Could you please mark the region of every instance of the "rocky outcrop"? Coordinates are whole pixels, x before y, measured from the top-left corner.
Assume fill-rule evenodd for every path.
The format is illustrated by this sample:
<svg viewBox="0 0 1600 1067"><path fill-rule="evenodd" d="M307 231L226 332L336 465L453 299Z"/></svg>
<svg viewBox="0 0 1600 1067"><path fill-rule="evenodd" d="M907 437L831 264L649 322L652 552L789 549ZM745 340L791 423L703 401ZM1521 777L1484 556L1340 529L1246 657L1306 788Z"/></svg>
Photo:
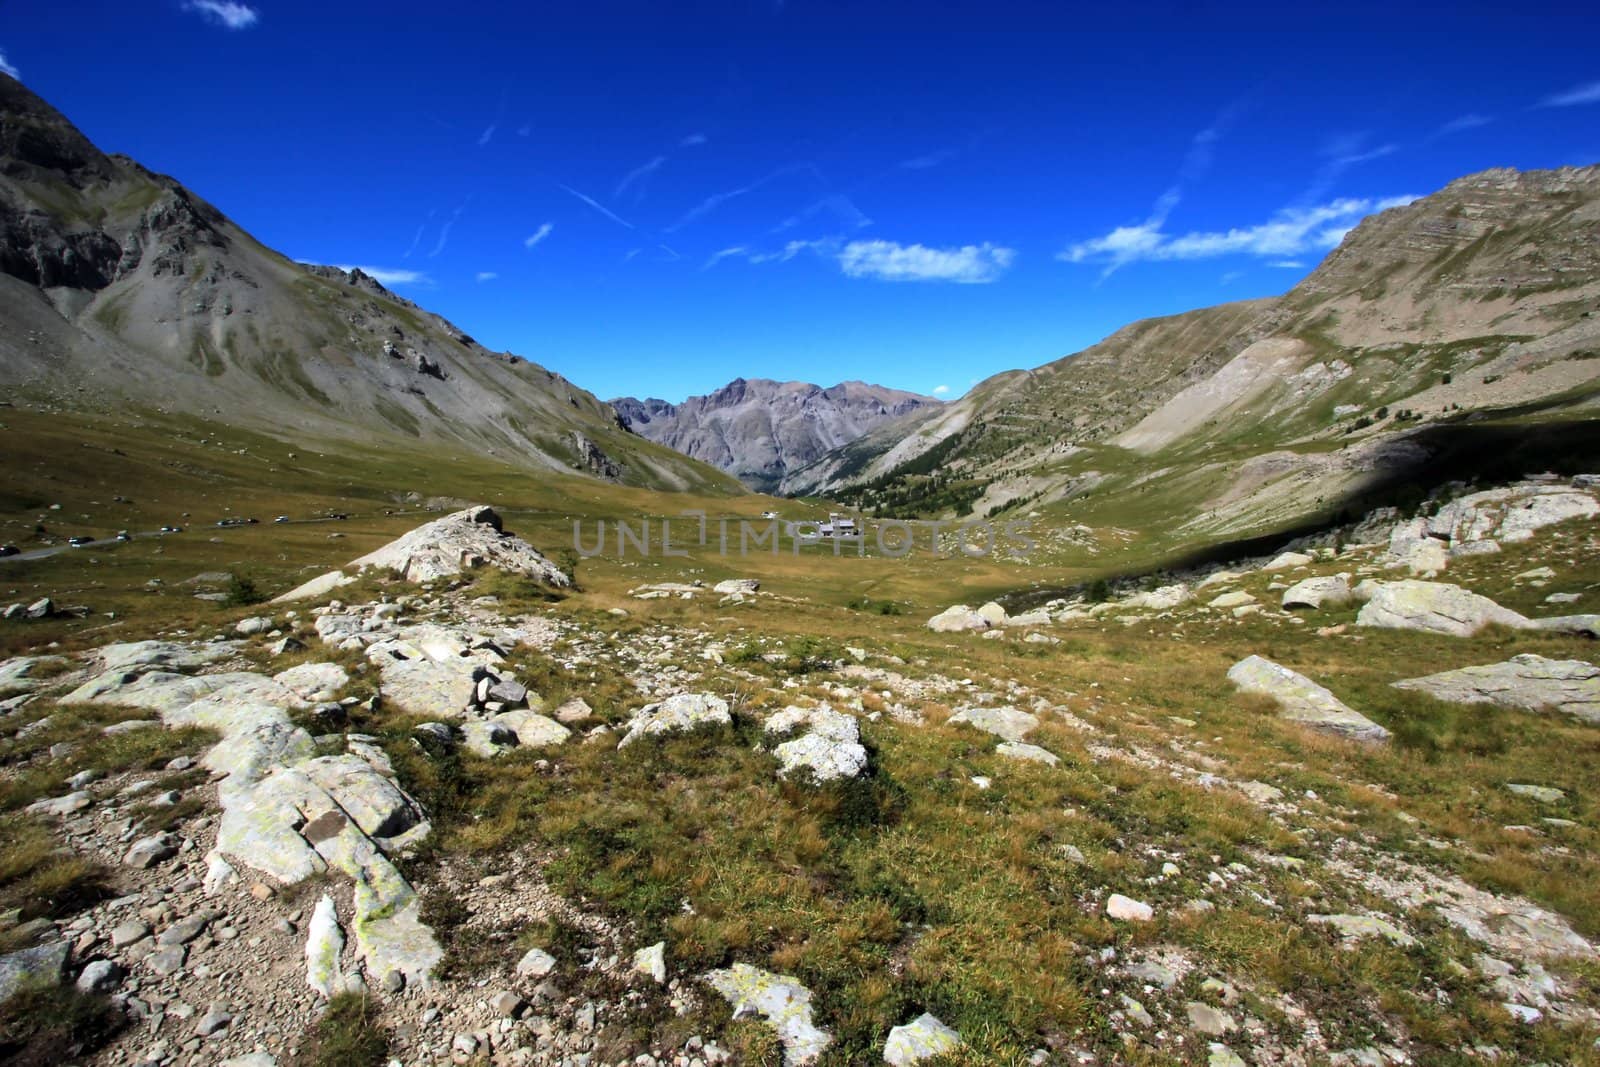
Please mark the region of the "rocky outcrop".
<svg viewBox="0 0 1600 1067"><path fill-rule="evenodd" d="M779 776L786 777L802 771L818 782L857 777L867 766L867 754L859 739L859 725L854 717L834 710L827 703L813 708L788 707L769 718L762 729L768 736L782 736L801 731L798 735L779 743L773 751L780 763Z"/></svg>
<svg viewBox="0 0 1600 1067"><path fill-rule="evenodd" d="M1010 742L1023 742L1028 734L1039 726L1039 718L1014 707L1003 706L999 707L962 707L949 717L950 724L966 724Z"/></svg>
<svg viewBox="0 0 1600 1067"><path fill-rule="evenodd" d="M950 607L927 621L926 626L936 632L959 632L990 629L991 620L967 605L957 604Z"/></svg>
<svg viewBox="0 0 1600 1067"><path fill-rule="evenodd" d="M1308 578L1292 586L1283 593L1282 608L1289 610L1300 608L1317 609L1326 606L1342 605L1351 599L1352 594L1348 579L1343 575Z"/></svg>
<svg viewBox="0 0 1600 1067"><path fill-rule="evenodd" d="M1342 703L1326 688L1297 673L1260 656L1253 655L1235 664L1226 676L1241 692L1268 697L1280 705L1282 718L1319 730L1358 741L1380 743L1389 740L1389 731Z"/></svg>
<svg viewBox="0 0 1600 1067"><path fill-rule="evenodd" d="M963 1043L959 1033L930 1013L925 1013L908 1024L890 1029L883 1051L883 1061L895 1067L905 1067L953 1051Z"/></svg>
<svg viewBox="0 0 1600 1067"><path fill-rule="evenodd" d="M1458 703L1485 703L1534 711L1556 711L1590 722L1600 723L1600 668L1580 660L1555 660L1532 654L1522 654L1502 663L1462 668L1394 683L1397 688L1426 693L1438 699Z"/></svg>
<svg viewBox="0 0 1600 1067"><path fill-rule="evenodd" d="M643 738L676 733L686 733L705 727L731 726L732 722L727 701L712 694L698 693L678 694L658 703L648 705L638 711L629 722L617 748L624 748Z"/></svg>
<svg viewBox="0 0 1600 1067"><path fill-rule="evenodd" d="M572 579L525 541L503 530L500 516L488 506L474 506L421 526L377 550L353 561L345 568L356 573L368 568L386 570L409 582L422 583L488 566L529 577L556 588L570 587ZM275 602L284 602L326 594L348 577L343 570L322 575L278 597Z"/></svg>

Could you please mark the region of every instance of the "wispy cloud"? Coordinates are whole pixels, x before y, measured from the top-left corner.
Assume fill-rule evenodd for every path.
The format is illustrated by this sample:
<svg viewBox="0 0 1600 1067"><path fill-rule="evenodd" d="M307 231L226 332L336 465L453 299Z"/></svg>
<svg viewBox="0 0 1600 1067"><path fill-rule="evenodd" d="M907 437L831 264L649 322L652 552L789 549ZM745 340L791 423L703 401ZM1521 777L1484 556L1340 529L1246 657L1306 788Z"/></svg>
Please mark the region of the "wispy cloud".
<svg viewBox="0 0 1600 1067"><path fill-rule="evenodd" d="M1311 207L1290 206L1281 210L1265 223L1222 231L1194 231L1176 237L1163 232L1160 224L1117 227L1106 235L1069 245L1056 258L1072 263L1106 263L1108 270L1135 261L1193 260L1232 255L1245 255L1273 259L1286 264L1294 261L1284 258L1333 248L1364 216L1414 201L1414 195L1383 198L1344 198Z"/></svg>
<svg viewBox="0 0 1600 1067"><path fill-rule="evenodd" d="M184 0L183 9L200 15L207 20L231 30L243 30L255 25L259 20L259 13L247 4L230 0Z"/></svg>
<svg viewBox="0 0 1600 1067"><path fill-rule="evenodd" d="M1400 149L1392 142L1369 148L1370 133L1364 132L1335 135L1326 141L1319 154L1324 159L1309 186L1295 202L1300 205L1309 205L1324 199L1344 172L1355 166L1391 155Z"/></svg>
<svg viewBox="0 0 1600 1067"><path fill-rule="evenodd" d="M1432 132L1425 140L1430 141L1457 133L1463 132L1489 125L1494 121L1493 117L1475 113L1467 113L1445 123Z"/></svg>
<svg viewBox="0 0 1600 1067"><path fill-rule="evenodd" d="M955 149L948 148L901 161L898 165L901 169L912 170L930 169L936 167L952 158L957 154Z"/></svg>
<svg viewBox="0 0 1600 1067"><path fill-rule="evenodd" d="M385 286L391 287L400 286L431 286L433 282L430 276L424 272L406 269L378 267L365 265L331 264L338 269L348 272L359 270Z"/></svg>
<svg viewBox="0 0 1600 1067"><path fill-rule="evenodd" d="M1015 250L988 243L943 249L926 247L920 244L904 245L884 240L850 242L840 252L837 260L846 276L891 281L938 281L968 284L980 284L995 281L1015 260Z"/></svg>
<svg viewBox="0 0 1600 1067"><path fill-rule="evenodd" d="M1267 266L1278 269L1303 269L1306 265L1305 261L1297 260L1278 260L1267 263Z"/></svg>
<svg viewBox="0 0 1600 1067"><path fill-rule="evenodd" d="M806 163L783 166L744 186L709 196L664 230L668 234L675 233L711 213L723 204L753 192L778 178L789 174L807 170L816 171L814 165Z"/></svg>
<svg viewBox="0 0 1600 1067"><path fill-rule="evenodd" d="M554 231L554 224L550 222L545 222L538 227L535 232L525 238L523 244L526 249L532 249L545 240Z"/></svg>
<svg viewBox="0 0 1600 1067"><path fill-rule="evenodd" d="M1577 106L1600 103L1600 80L1572 87L1564 91L1545 97L1535 106L1544 108Z"/></svg>
<svg viewBox="0 0 1600 1067"><path fill-rule="evenodd" d="M679 148L687 148L701 146L707 143L708 139L705 134L696 132L686 136L679 141Z"/></svg>
<svg viewBox="0 0 1600 1067"><path fill-rule="evenodd" d="M634 199L635 204L641 199L647 190L650 176L667 162L667 156L657 155L647 162L629 172L617 185L613 194L613 200L619 200L633 186L638 185L638 192Z"/></svg>
<svg viewBox="0 0 1600 1067"><path fill-rule="evenodd" d="M417 227L412 241L401 258L409 259L419 246L428 223L432 221L435 214L435 210L430 210L425 218L424 222Z"/></svg>
<svg viewBox="0 0 1600 1067"><path fill-rule="evenodd" d="M470 195L467 200L451 214L442 226L435 245L428 254L428 258L433 258L439 255L445 248L448 242L452 228L459 219L470 202Z"/></svg>
<svg viewBox="0 0 1600 1067"><path fill-rule="evenodd" d="M497 123L490 123L483 131L478 139L477 144L480 147L488 145L497 129Z"/></svg>
<svg viewBox="0 0 1600 1067"><path fill-rule="evenodd" d="M0 51L0 72L20 81L21 75L19 69L9 62L3 51Z"/></svg>
<svg viewBox="0 0 1600 1067"><path fill-rule="evenodd" d="M621 217L591 197L571 187L561 183L557 183L559 187L597 212L612 221L630 230L637 229L634 225Z"/></svg>
<svg viewBox="0 0 1600 1067"><path fill-rule="evenodd" d="M745 246L734 246L717 251L711 255L701 269L709 270L723 260L732 257L748 257L749 249Z"/></svg>
<svg viewBox="0 0 1600 1067"><path fill-rule="evenodd" d="M946 384L940 384L931 391L934 396L943 396L948 394L951 390L950 386Z"/></svg>
<svg viewBox="0 0 1600 1067"><path fill-rule="evenodd" d="M476 273L475 279L478 283L482 283L496 280L499 276L497 272L491 271L481 271Z"/></svg>
<svg viewBox="0 0 1600 1067"><path fill-rule="evenodd" d="M833 215L842 224L855 230L873 225L873 220L866 216L846 194L831 194L809 205L796 214L785 219L772 229L770 233L777 234L796 227L823 212Z"/></svg>

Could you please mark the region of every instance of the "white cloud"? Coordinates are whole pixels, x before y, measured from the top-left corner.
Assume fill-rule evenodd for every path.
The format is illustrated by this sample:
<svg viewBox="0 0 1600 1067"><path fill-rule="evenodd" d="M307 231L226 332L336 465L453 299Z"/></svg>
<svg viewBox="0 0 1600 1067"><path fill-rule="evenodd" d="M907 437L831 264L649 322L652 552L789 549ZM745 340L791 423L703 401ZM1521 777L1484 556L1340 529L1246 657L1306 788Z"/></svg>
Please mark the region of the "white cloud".
<svg viewBox="0 0 1600 1067"><path fill-rule="evenodd" d="M899 168L909 170L921 170L934 168L954 157L957 152L953 149L948 148L900 161Z"/></svg>
<svg viewBox="0 0 1600 1067"><path fill-rule="evenodd" d="M497 272L489 271L480 271L475 276L475 280L480 283L496 280L499 276Z"/></svg>
<svg viewBox="0 0 1600 1067"><path fill-rule="evenodd" d="M748 258L749 250L746 246L734 246L717 251L710 257L701 269L708 270L723 260L729 258L743 256Z"/></svg>
<svg viewBox="0 0 1600 1067"><path fill-rule="evenodd" d="M1494 121L1493 117L1475 113L1468 113L1451 120L1442 125L1429 136L1428 140L1433 140L1445 136L1466 131L1488 125Z"/></svg>
<svg viewBox="0 0 1600 1067"><path fill-rule="evenodd" d="M523 241L525 249L532 249L542 242L553 232L554 224L550 222L545 222L539 226L537 230Z"/></svg>
<svg viewBox="0 0 1600 1067"><path fill-rule="evenodd" d="M432 258L440 255L447 245L452 229L470 203L470 195L451 215L443 224L434 247L426 256Z"/></svg>
<svg viewBox="0 0 1600 1067"><path fill-rule="evenodd" d="M708 140L707 136L702 133L693 133L681 139L679 143L679 147L686 148L700 146L706 144Z"/></svg>
<svg viewBox="0 0 1600 1067"><path fill-rule="evenodd" d="M20 71L13 64L9 62L3 51L0 51L0 72L20 81L21 77Z"/></svg>
<svg viewBox="0 0 1600 1067"><path fill-rule="evenodd" d="M629 172L618 184L613 194L613 200L620 199L631 186L639 184L639 190L634 202L642 198L648 187L648 179L657 170L667 162L667 156L657 155L647 162Z"/></svg>
<svg viewBox="0 0 1600 1067"><path fill-rule="evenodd" d="M932 389L932 394L936 396L942 396L946 395L951 391L949 385L945 384L940 384Z"/></svg>
<svg viewBox="0 0 1600 1067"><path fill-rule="evenodd" d="M1311 207L1290 206L1281 210L1265 223L1222 231L1195 231L1176 237L1163 232L1160 223L1151 221L1135 226L1118 227L1106 235L1070 245L1056 257L1067 262L1107 264L1107 273L1127 263L1142 261L1193 260L1232 255L1246 255L1292 262L1287 257L1332 249L1364 216L1413 202L1415 196L1399 196L1382 199L1344 198Z"/></svg>
<svg viewBox="0 0 1600 1067"><path fill-rule="evenodd" d="M1268 263L1267 266L1279 269L1303 269L1306 265L1304 261L1296 260L1279 260Z"/></svg>
<svg viewBox="0 0 1600 1067"><path fill-rule="evenodd" d="M332 264L338 269L348 272L359 270L381 284L389 287L410 285L421 286L432 286L432 280L426 273L414 270L378 267L365 265Z"/></svg>
<svg viewBox="0 0 1600 1067"><path fill-rule="evenodd" d="M497 129L497 123L490 123L484 130L477 142L478 146L481 147L488 145Z"/></svg>
<svg viewBox="0 0 1600 1067"><path fill-rule="evenodd" d="M208 20L232 30L244 30L256 24L259 19L259 13L247 4L230 0L185 0L184 9L200 15Z"/></svg>
<svg viewBox="0 0 1600 1067"><path fill-rule="evenodd" d="M1565 107L1600 103L1600 80L1573 87L1545 98L1539 102L1538 107Z"/></svg>
<svg viewBox="0 0 1600 1067"><path fill-rule="evenodd" d="M905 245L883 240L850 242L840 251L837 258L843 272L849 277L868 277L888 281L944 281L969 284L989 283L995 280L1015 261L1015 250L988 243L946 249L930 248L919 244Z"/></svg>

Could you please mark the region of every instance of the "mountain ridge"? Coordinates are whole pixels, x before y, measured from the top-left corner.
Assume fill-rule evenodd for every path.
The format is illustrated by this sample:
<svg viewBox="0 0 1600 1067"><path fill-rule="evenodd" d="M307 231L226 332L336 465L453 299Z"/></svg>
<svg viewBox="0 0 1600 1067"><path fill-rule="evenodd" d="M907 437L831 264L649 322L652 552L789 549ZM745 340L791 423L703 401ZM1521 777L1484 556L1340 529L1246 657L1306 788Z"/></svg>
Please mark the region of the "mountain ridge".
<svg viewBox="0 0 1600 1067"><path fill-rule="evenodd" d="M634 432L729 472L750 488L767 491L779 488L790 468L808 464L830 450L853 441L882 423L918 410L943 406L937 398L851 379L826 388L809 382L740 377L703 396L690 396L679 405L655 398L618 397L610 402L624 425Z"/></svg>
<svg viewBox="0 0 1600 1067"><path fill-rule="evenodd" d="M97 148L65 117L14 79L0 74L0 383L14 399L56 410L178 412L225 420L298 440L456 448L552 473L570 473L650 488L739 490L734 480L623 430L609 406L561 376L515 354L492 352L444 318L394 294L364 272L297 263L265 246L179 182Z"/></svg>

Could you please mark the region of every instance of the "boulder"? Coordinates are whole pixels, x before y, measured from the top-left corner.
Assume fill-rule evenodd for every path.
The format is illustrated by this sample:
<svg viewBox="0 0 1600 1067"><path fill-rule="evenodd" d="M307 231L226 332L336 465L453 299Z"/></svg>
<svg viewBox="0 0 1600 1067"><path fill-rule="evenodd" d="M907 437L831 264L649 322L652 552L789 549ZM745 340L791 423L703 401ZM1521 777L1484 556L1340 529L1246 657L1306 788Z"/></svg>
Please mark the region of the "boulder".
<svg viewBox="0 0 1600 1067"><path fill-rule="evenodd" d="M386 570L410 582L421 583L454 576L476 567L493 566L510 573L524 575L551 586L562 588L572 585L569 577L524 540L503 531L499 515L487 506L475 506L427 523L375 551L353 561L347 567L357 572L367 568ZM276 599L282 601L321 595L345 580L344 570L328 573Z"/></svg>
<svg viewBox="0 0 1600 1067"><path fill-rule="evenodd" d="M1496 624L1521 628L1529 625L1529 619L1456 585L1413 580L1371 583L1370 597L1357 616L1358 625L1382 628L1404 629L1458 636L1471 636L1486 626Z"/></svg>
<svg viewBox="0 0 1600 1067"><path fill-rule="evenodd" d="M991 626L990 621L978 612L966 605L956 604L928 620L927 627L936 632L960 632L974 630L986 630Z"/></svg>
<svg viewBox="0 0 1600 1067"><path fill-rule="evenodd" d="M540 980L551 974L558 964L554 956L540 948L531 948L521 958L515 968L517 974L522 977Z"/></svg>
<svg viewBox="0 0 1600 1067"><path fill-rule="evenodd" d="M832 1041L831 1035L815 1026L811 1005L812 993L791 976L774 974L742 963L736 963L731 968L711 971L705 977L706 982L730 1003L734 1020L758 1015L772 1025L784 1050L784 1067L801 1067L818 1059Z"/></svg>
<svg viewBox="0 0 1600 1067"><path fill-rule="evenodd" d="M1011 742L1022 742L1028 734L1040 724L1036 716L1011 706L1003 706L994 708L964 707L957 710L948 720L951 724L964 723Z"/></svg>
<svg viewBox="0 0 1600 1067"><path fill-rule="evenodd" d="M883 1051L883 1061L896 1067L904 1067L954 1050L963 1043L959 1033L931 1014L925 1013L908 1024L890 1029Z"/></svg>
<svg viewBox="0 0 1600 1067"><path fill-rule="evenodd" d="M257 616L240 620L234 627L235 633L241 636L253 636L265 633L274 628L274 620L269 617L261 617Z"/></svg>
<svg viewBox="0 0 1600 1067"><path fill-rule="evenodd" d="M1256 603L1257 598L1248 592L1240 591L1234 591L1219 595L1208 602L1208 606L1220 609L1234 609Z"/></svg>
<svg viewBox="0 0 1600 1067"><path fill-rule="evenodd" d="M859 742L859 725L854 717L834 710L826 704L811 708L789 707L771 717L764 725L764 733L777 736L799 728L805 731L799 736L779 744L773 751L780 764L780 778L804 769L818 782L857 777L867 766L867 752Z"/></svg>
<svg viewBox="0 0 1600 1067"><path fill-rule="evenodd" d="M122 967L114 961L106 960L96 960L85 966L77 978L76 987L80 992L91 995L100 995L112 993L120 984L125 973Z"/></svg>
<svg viewBox="0 0 1600 1067"><path fill-rule="evenodd" d="M1113 894L1106 900L1105 911L1107 916L1121 921L1138 922L1150 922L1153 918L1153 909L1149 904L1138 901L1121 894Z"/></svg>
<svg viewBox="0 0 1600 1067"><path fill-rule="evenodd" d="M1463 668L1393 683L1397 688L1424 692L1438 699L1456 703L1485 703L1534 711L1557 711L1589 722L1600 723L1600 668L1581 660L1553 660L1534 654L1521 654L1501 663Z"/></svg>
<svg viewBox="0 0 1600 1067"><path fill-rule="evenodd" d="M1187 602L1192 595L1188 586L1182 583L1178 583L1135 594L1120 601L1118 606L1123 609L1135 609L1160 611L1173 609Z"/></svg>
<svg viewBox="0 0 1600 1067"><path fill-rule="evenodd" d="M760 587L760 583L757 579L743 578L741 579L729 579L716 583L713 587L713 593L721 595L728 595L737 593L746 594L756 593Z"/></svg>
<svg viewBox="0 0 1600 1067"><path fill-rule="evenodd" d="M1282 598L1282 605L1284 609L1305 608L1316 609L1325 606L1336 606L1348 602L1352 595L1347 577L1341 575L1305 579L1286 590Z"/></svg>
<svg viewBox="0 0 1600 1067"><path fill-rule="evenodd" d="M1274 571L1305 566L1313 562L1312 557L1304 553L1292 551L1286 551L1269 561L1262 569L1266 571Z"/></svg>
<svg viewBox="0 0 1600 1067"><path fill-rule="evenodd" d="M0 1003L7 1001L25 985L41 984L58 985L64 980L70 946L63 940L0 955Z"/></svg>
<svg viewBox="0 0 1600 1067"><path fill-rule="evenodd" d="M1235 664L1226 676L1242 692L1269 697L1279 704L1283 718L1320 730L1363 742L1379 743L1389 740L1388 731L1342 703L1330 691L1295 672L1257 655L1253 655Z"/></svg>
<svg viewBox="0 0 1600 1067"><path fill-rule="evenodd" d="M1044 748L1027 743L1006 741L996 745L996 754L1006 758L1026 762L1042 763L1053 767L1058 765L1060 761L1058 757Z"/></svg>
<svg viewBox="0 0 1600 1067"><path fill-rule="evenodd" d="M665 985L667 980L665 962L665 942L658 942L653 945L640 949L633 954L632 965L634 971L650 977L658 984Z"/></svg>
<svg viewBox="0 0 1600 1067"><path fill-rule="evenodd" d="M683 693L640 709L627 724L625 735L618 744L618 749L626 747L643 737L692 731L703 726L732 726L728 702L714 695L702 693Z"/></svg>
<svg viewBox="0 0 1600 1067"><path fill-rule="evenodd" d="M977 610L977 614L992 626L998 626L1005 625L1008 619L1008 612L1003 606L993 601L985 603Z"/></svg>
<svg viewBox="0 0 1600 1067"><path fill-rule="evenodd" d="M174 835L167 833L157 833L140 839L131 846L124 857L123 862L127 865L142 869L147 869L176 855L178 851L178 840Z"/></svg>
<svg viewBox="0 0 1600 1067"><path fill-rule="evenodd" d="M329 999L338 992L342 984L340 961L344 946L344 935L339 925L334 903L329 895L323 893L314 909L309 926L305 952L307 967L307 981L310 987L325 999Z"/></svg>

